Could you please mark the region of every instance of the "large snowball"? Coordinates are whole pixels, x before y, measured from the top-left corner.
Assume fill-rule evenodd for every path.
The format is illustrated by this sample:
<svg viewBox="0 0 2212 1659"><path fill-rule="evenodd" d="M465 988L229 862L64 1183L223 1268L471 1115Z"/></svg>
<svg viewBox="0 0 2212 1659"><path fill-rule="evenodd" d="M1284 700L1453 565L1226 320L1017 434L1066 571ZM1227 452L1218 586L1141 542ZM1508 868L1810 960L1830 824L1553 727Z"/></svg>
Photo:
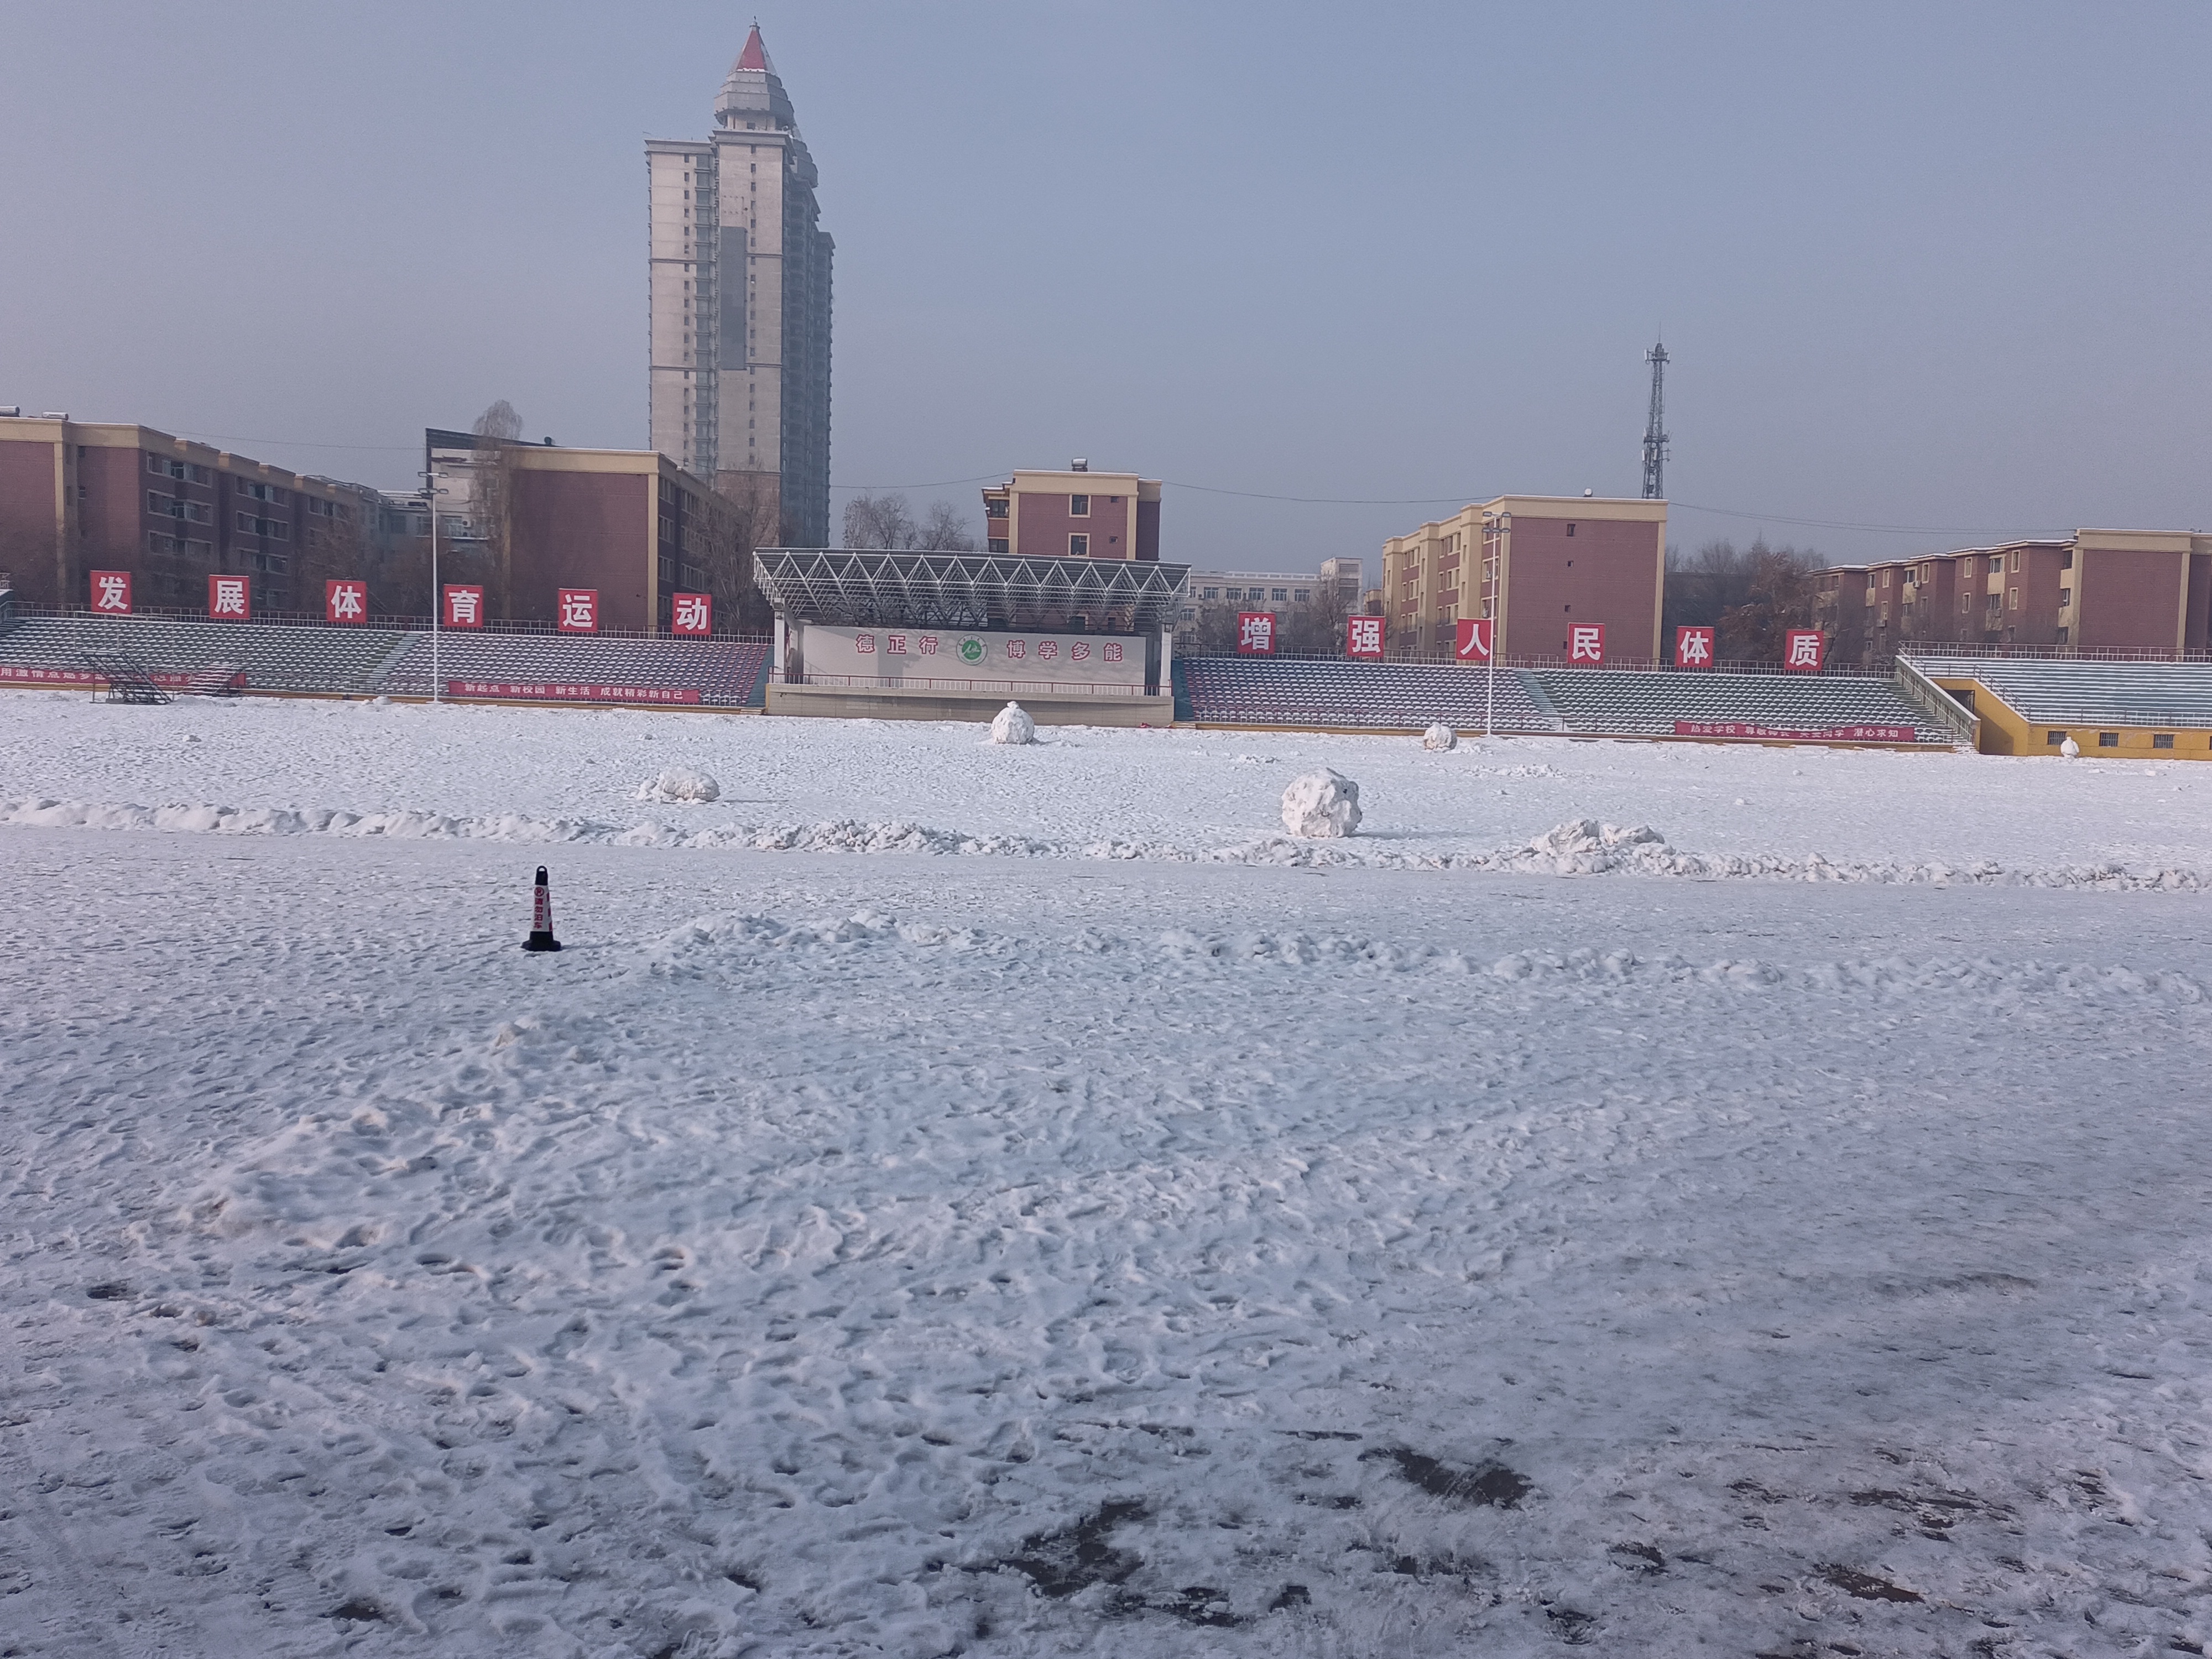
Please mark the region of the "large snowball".
<svg viewBox="0 0 2212 1659"><path fill-rule="evenodd" d="M991 739L994 744L1016 745L1032 744L1035 740L1035 721L1016 702L1010 702L994 719L991 727Z"/></svg>
<svg viewBox="0 0 2212 1659"><path fill-rule="evenodd" d="M2063 757L2069 758L2078 757L2081 751L2077 742L2069 734L2062 742L2058 750Z"/></svg>
<svg viewBox="0 0 2212 1659"><path fill-rule="evenodd" d="M639 787L635 799L667 804L704 803L719 799L720 790L717 780L704 772L685 768L673 768L665 769Z"/></svg>
<svg viewBox="0 0 2212 1659"><path fill-rule="evenodd" d="M1339 838L1353 834L1362 818L1357 783L1330 769L1322 769L1295 778L1283 793L1281 813L1284 823L1292 835L1308 838Z"/></svg>
<svg viewBox="0 0 2212 1659"><path fill-rule="evenodd" d="M1438 723L1427 727L1422 739L1425 749L1433 751L1449 751L1455 748L1457 741L1455 732L1449 726Z"/></svg>

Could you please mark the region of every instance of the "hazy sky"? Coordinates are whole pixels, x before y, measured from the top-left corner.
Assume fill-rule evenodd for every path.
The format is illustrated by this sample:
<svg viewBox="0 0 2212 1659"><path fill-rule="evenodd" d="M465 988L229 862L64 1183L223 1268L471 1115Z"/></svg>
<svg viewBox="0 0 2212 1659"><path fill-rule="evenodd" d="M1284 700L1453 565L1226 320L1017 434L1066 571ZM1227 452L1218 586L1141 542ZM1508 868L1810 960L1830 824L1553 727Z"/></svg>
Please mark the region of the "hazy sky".
<svg viewBox="0 0 2212 1659"><path fill-rule="evenodd" d="M1340 552L1374 558L1380 538L1496 492L1636 494L1648 381L1642 356L1664 323L1674 542L1765 534L1854 558L2087 526L2212 526L2212 4L1711 5L878 4L766 0L759 21L821 170L823 222L837 240L832 511L852 487L908 485L979 514L974 479L1081 456L1168 480L1163 555L1206 565L1295 569ZM0 402L203 436L283 465L404 488L425 425L465 424L498 397L561 443L641 447L646 440L646 137L699 137L753 12L711 3L0 3Z"/></svg>

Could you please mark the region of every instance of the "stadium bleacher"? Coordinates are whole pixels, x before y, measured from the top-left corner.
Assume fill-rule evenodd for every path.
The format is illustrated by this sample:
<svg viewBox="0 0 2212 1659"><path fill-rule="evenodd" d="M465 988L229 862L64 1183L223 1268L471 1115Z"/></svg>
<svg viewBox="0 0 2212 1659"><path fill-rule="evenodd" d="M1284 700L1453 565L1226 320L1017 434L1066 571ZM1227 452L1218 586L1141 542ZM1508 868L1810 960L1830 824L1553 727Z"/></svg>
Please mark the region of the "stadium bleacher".
<svg viewBox="0 0 2212 1659"><path fill-rule="evenodd" d="M93 671L94 658L126 657L155 674L206 680L210 687L228 685L231 670L244 675L246 690L428 696L433 684L428 635L395 629L72 615L24 617L0 635L0 682L24 683L45 670L80 675ZM738 708L761 704L769 647L763 641L637 639L528 634L447 632L440 638L438 671L442 678L518 684L544 682L645 690L697 690L703 707Z"/></svg>
<svg viewBox="0 0 2212 1659"><path fill-rule="evenodd" d="M2053 726L2175 726L2199 728L2212 725L2212 663L2125 661L1986 656L1914 651L1906 653L1915 667L1931 678L1975 679L2027 720Z"/></svg>
<svg viewBox="0 0 2212 1659"><path fill-rule="evenodd" d="M1951 733L1932 730L1926 717L1887 680L1854 676L1757 674L1697 672L1565 669L1525 671L1539 683L1547 700L1574 732L1673 735L1678 722L1733 724L1796 730L1885 726L1915 729L1917 741L1949 744Z"/></svg>
<svg viewBox="0 0 2212 1659"><path fill-rule="evenodd" d="M1193 718L1200 722L1417 731L1438 721L1462 730L1481 730L1486 721L1487 675L1449 664L1372 663L1253 657L1206 657L1186 659L1184 678ZM1521 670L1500 669L1496 677L1496 730L1523 732L1557 732L1564 727L1533 698Z"/></svg>
<svg viewBox="0 0 2212 1659"><path fill-rule="evenodd" d="M396 630L74 615L59 617L24 617L0 636L0 668L82 670L89 656L113 653L126 655L155 673L192 675L227 664L243 672L250 690L288 691L359 691L409 636Z"/></svg>
<svg viewBox="0 0 2212 1659"><path fill-rule="evenodd" d="M1607 670L1499 669L1497 678L1496 729L1501 732L1602 736L1675 735L1679 721L1790 731L1890 727L1913 730L1916 741L1936 745L1952 742L1887 681L1858 677ZM1374 663L1241 657L1184 659L1180 677L1191 719L1205 723L1413 730L1438 720L1464 731L1483 729L1487 675L1447 664Z"/></svg>
<svg viewBox="0 0 2212 1659"><path fill-rule="evenodd" d="M475 634L447 632L438 641L438 673L446 682L553 683L646 689L696 689L702 706L732 708L759 705L768 666L769 644L759 641L608 638L557 635ZM396 696L427 696L432 686L432 650L428 635L410 635L409 648L386 668L376 690Z"/></svg>

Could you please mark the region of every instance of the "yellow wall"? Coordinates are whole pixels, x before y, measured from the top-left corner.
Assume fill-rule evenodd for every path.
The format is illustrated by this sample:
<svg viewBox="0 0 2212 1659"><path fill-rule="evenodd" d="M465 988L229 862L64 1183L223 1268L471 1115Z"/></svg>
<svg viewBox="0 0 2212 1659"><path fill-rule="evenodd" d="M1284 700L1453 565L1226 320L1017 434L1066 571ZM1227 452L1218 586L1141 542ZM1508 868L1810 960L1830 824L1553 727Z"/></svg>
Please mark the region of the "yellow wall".
<svg viewBox="0 0 2212 1659"><path fill-rule="evenodd" d="M2071 726L2029 722L1978 679L1947 676L1936 678L1945 690L1972 692L1974 713L1980 718L1980 752L2006 755L2057 755L2059 748L2047 740L2050 731L2064 731L2080 747L2082 758L2212 761L2212 728ZM2154 739L2160 734L2172 737L2172 748L2156 748ZM2099 743L2102 732L2117 735L2118 744L2108 747Z"/></svg>

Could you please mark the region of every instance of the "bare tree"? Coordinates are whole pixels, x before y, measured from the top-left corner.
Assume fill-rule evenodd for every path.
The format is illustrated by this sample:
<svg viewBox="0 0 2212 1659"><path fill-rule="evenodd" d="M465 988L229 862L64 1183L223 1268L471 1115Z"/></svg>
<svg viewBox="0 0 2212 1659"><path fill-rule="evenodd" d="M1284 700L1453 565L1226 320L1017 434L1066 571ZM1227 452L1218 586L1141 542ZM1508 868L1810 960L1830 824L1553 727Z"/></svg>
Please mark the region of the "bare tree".
<svg viewBox="0 0 2212 1659"><path fill-rule="evenodd" d="M905 495L896 492L855 495L845 506L842 520L844 545L854 550L974 551L977 545L957 508L944 501L933 501L918 521Z"/></svg>
<svg viewBox="0 0 2212 1659"><path fill-rule="evenodd" d="M1784 658L1786 632L1812 627L1817 595L1818 556L1810 550L1801 552L1793 547L1770 549L1762 539L1756 540L1745 556L1747 580L1743 600L1723 610L1718 618L1718 656L1723 659L1780 663Z"/></svg>
<svg viewBox="0 0 2212 1659"><path fill-rule="evenodd" d="M498 399L488 407L473 425L477 442L472 459L469 516L497 589L496 615L513 617L512 588L514 524L514 469L510 453L524 430L518 413L506 399Z"/></svg>

